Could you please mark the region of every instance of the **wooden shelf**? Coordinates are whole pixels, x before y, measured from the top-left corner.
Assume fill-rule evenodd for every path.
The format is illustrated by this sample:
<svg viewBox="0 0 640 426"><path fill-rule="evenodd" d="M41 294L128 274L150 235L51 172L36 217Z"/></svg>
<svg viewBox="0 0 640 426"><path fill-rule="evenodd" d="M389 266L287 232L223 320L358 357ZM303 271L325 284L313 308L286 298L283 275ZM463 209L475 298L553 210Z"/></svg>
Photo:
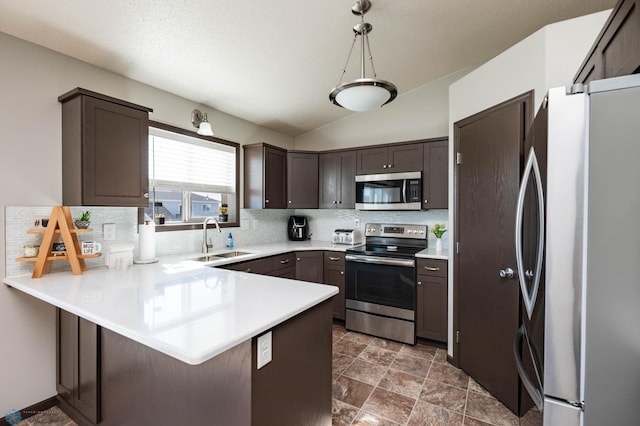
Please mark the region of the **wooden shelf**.
<svg viewBox="0 0 640 426"><path fill-rule="evenodd" d="M91 232L94 230L91 228L85 228L81 229L75 228L70 228L69 231L71 233L84 233ZM42 228L44 229L30 229L25 232L28 234L45 234L46 230L46 228ZM61 234L61 230L59 229L55 229L54 232L56 234Z"/></svg>
<svg viewBox="0 0 640 426"><path fill-rule="evenodd" d="M65 206L54 206L52 210L47 227L43 229L33 229L27 230L27 234L42 234L43 238L40 247L40 251L36 257L21 257L16 259L17 262L35 262L32 278L39 278L44 274L49 273L53 261L64 260L69 261L73 275L79 275L87 269L84 259L100 257L100 253L88 255L81 254L81 247L76 234L91 232L91 228L81 229L75 228L69 207ZM66 254L54 255L53 250L53 244L61 239L64 243L66 248Z"/></svg>
<svg viewBox="0 0 640 426"><path fill-rule="evenodd" d="M67 255L55 255L53 256L48 256L47 259L48 261L67 260L69 259ZM84 255L80 254L76 256L79 259L89 259L101 257L101 253L97 253L95 254L90 254ZM37 259L37 257L20 257L16 259L16 262L35 262Z"/></svg>

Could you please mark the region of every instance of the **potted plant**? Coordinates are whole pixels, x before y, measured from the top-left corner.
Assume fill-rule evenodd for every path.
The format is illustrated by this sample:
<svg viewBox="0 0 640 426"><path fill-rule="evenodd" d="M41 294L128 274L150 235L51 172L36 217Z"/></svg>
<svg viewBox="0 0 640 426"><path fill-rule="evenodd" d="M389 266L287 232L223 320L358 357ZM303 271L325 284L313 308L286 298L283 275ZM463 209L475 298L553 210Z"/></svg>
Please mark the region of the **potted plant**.
<svg viewBox="0 0 640 426"><path fill-rule="evenodd" d="M432 232L436 237L436 251L438 252L442 251L442 242L441 238L443 234L447 231L444 224L435 224L430 228L430 232Z"/></svg>
<svg viewBox="0 0 640 426"><path fill-rule="evenodd" d="M227 222L228 220L228 212L227 214L228 208L228 204L224 203L223 202L219 208L219 211L220 213L218 217L219 222Z"/></svg>
<svg viewBox="0 0 640 426"><path fill-rule="evenodd" d="M81 213L81 215L77 217L74 221L76 228L81 229L87 229L90 225L90 219L91 215L90 211L86 211Z"/></svg>

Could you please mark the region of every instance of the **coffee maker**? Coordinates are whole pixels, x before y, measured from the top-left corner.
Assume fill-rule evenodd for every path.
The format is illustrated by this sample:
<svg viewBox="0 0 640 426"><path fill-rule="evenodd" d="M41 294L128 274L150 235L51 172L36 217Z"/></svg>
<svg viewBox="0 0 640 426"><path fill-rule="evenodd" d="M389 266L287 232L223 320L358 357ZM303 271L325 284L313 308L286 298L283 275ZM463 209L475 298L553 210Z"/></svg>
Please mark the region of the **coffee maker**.
<svg viewBox="0 0 640 426"><path fill-rule="evenodd" d="M288 223L287 229L288 235L289 240L294 241L301 241L309 239L308 229L308 225L306 217L302 216L290 216Z"/></svg>

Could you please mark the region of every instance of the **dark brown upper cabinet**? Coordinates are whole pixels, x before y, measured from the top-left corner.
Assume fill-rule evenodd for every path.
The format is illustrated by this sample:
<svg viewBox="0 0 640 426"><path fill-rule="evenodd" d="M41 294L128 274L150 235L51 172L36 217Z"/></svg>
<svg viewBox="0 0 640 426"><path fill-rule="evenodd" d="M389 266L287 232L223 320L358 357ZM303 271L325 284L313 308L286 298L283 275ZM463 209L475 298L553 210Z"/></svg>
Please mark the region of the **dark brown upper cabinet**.
<svg viewBox="0 0 640 426"><path fill-rule="evenodd" d="M357 150L357 174L367 174L390 173L420 171L423 166L423 143L414 143L412 144L398 144L390 146L361 149Z"/></svg>
<svg viewBox="0 0 640 426"><path fill-rule="evenodd" d="M422 209L448 209L448 138L435 140L424 144L423 184L423 196Z"/></svg>
<svg viewBox="0 0 640 426"><path fill-rule="evenodd" d="M616 5L576 75L574 82L584 84L594 80L640 73L640 0L620 0Z"/></svg>
<svg viewBox="0 0 640 426"><path fill-rule="evenodd" d="M309 208L313 209L318 208L318 154L314 152L303 152L289 151L287 154L287 195L288 199L287 204L287 208Z"/></svg>
<svg viewBox="0 0 640 426"><path fill-rule="evenodd" d="M62 95L57 100L62 103L62 162L63 204L81 206L124 206L143 207L148 205L148 114L151 109L80 88L76 88Z"/></svg>
<svg viewBox="0 0 640 426"><path fill-rule="evenodd" d="M282 209L287 208L287 151L271 145L261 143L259 144L243 145L244 159L244 208L261 209L265 208Z"/></svg>
<svg viewBox="0 0 640 426"><path fill-rule="evenodd" d="M356 164L356 150L341 151L319 154L319 208L330 208L351 209L355 209L355 186Z"/></svg>

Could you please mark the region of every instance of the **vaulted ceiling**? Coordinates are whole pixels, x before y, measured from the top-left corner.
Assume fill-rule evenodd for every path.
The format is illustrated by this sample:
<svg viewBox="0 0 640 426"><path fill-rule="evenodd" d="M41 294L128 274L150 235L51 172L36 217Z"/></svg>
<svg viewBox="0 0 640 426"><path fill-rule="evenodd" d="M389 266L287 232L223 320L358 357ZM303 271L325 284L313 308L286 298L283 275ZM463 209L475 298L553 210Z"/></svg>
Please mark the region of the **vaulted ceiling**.
<svg viewBox="0 0 640 426"><path fill-rule="evenodd" d="M261 125L295 136L334 121L352 113L329 103L328 92L337 84L353 39L352 27L360 20L350 12L354 0L325 0L314 2L294 0L251 1L221 0L166 1L160 0L119 0L97 1L75 0L0 0L0 31L32 42L130 78L187 98ZM485 62L547 24L611 8L616 0L372 0L373 5L365 20L373 25L370 44L378 77L395 83L401 95L463 68ZM352 57L345 80L355 79L359 74L357 57Z"/></svg>

